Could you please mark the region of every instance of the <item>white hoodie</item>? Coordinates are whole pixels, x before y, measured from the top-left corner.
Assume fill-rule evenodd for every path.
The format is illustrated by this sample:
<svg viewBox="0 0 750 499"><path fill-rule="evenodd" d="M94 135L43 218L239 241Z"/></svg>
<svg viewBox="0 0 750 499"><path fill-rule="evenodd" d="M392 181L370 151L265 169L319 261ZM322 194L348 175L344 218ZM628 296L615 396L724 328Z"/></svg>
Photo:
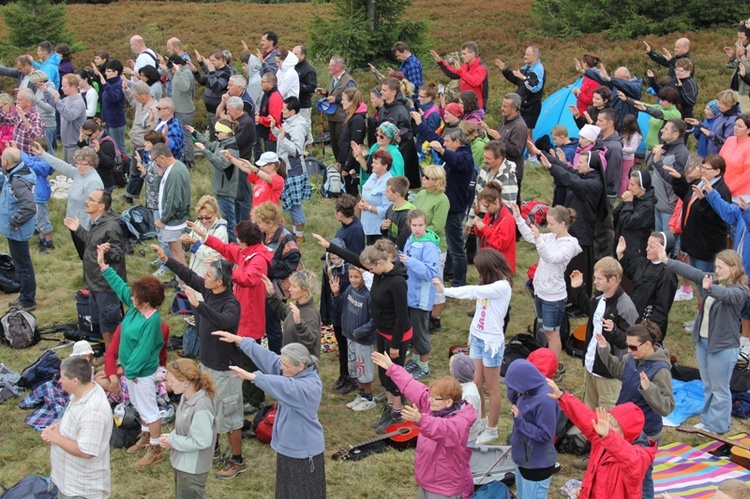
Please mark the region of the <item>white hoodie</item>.
<svg viewBox="0 0 750 499"><path fill-rule="evenodd" d="M297 57L293 52L289 51L287 56L276 74L278 82L277 84L277 88L283 99L293 96L295 97L299 97L300 86L299 81L299 76L295 69L296 64L299 62Z"/></svg>

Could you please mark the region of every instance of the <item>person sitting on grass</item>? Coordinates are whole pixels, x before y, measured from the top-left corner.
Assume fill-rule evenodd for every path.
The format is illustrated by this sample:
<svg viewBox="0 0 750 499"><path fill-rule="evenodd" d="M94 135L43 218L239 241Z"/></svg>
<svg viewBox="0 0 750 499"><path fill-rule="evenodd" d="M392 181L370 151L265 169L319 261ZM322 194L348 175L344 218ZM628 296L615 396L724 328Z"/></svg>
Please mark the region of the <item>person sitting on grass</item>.
<svg viewBox="0 0 750 499"><path fill-rule="evenodd" d="M390 356L374 351L372 357L374 363L384 370L386 374L398 388L414 404L403 408L402 417L416 425L420 434L415 455L414 473L419 490L419 497L459 497L468 492L468 481L470 451L467 446L469 431L477 416L476 409L462 399L462 390L458 381L450 375L440 378L431 383L429 387L416 380L402 367L393 363Z"/></svg>
<svg viewBox="0 0 750 499"><path fill-rule="evenodd" d="M558 400L560 407L565 414L591 443L591 454L584 477L579 499L624 499L641 497L644 479L647 471L654 461L657 443L651 440L642 432L645 419L642 411L636 404L629 402L613 407L609 412L600 406L594 411L569 392L562 392L550 378L546 382L553 391L547 395Z"/></svg>

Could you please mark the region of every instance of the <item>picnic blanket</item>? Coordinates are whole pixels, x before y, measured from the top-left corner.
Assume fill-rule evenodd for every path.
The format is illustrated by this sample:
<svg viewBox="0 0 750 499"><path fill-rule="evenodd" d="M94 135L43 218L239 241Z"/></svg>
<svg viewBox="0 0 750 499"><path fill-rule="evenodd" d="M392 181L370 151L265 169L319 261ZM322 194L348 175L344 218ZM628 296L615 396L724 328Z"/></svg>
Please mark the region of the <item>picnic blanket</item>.
<svg viewBox="0 0 750 499"><path fill-rule="evenodd" d="M698 499L711 499L714 495L718 484L726 480L735 479L750 482L750 471L733 463L726 458L721 458L708 454L721 446L721 442L713 441L696 447L692 447L686 444L677 442L661 446L658 450L656 456L653 475L656 494L668 492L675 498ZM745 443L750 445L750 437L747 433L728 438L731 440Z"/></svg>

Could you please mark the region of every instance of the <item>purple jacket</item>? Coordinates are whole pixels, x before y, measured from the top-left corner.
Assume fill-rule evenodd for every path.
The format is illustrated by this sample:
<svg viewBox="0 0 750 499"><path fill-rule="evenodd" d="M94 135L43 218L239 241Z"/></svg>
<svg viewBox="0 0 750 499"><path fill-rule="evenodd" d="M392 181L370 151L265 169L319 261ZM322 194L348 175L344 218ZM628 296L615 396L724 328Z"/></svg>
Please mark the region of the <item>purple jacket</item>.
<svg viewBox="0 0 750 499"><path fill-rule="evenodd" d="M447 496L455 496L465 492L467 476L470 472L469 462L471 451L467 446L469 431L477 416L475 409L469 403L449 417L442 418L433 416L430 407L430 394L427 386L415 380L403 367L393 364L385 372L394 382L402 393L423 413L421 419L417 426L420 434L417 444L414 469L416 481L419 486L432 493Z"/></svg>

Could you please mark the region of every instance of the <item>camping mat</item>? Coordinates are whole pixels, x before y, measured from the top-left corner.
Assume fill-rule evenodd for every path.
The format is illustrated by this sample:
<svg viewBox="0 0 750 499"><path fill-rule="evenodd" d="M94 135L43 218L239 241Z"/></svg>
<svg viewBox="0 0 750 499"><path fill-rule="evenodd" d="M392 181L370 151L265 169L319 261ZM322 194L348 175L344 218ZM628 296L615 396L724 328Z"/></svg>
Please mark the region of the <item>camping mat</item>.
<svg viewBox="0 0 750 499"><path fill-rule="evenodd" d="M657 451L653 475L656 493L669 492L674 498L707 499L714 497L717 485L726 480L735 479L750 482L750 471L733 463L727 459L717 457L708 453L722 446L721 442L713 441L696 447L677 442L661 446ZM746 433L728 438L731 440L750 444L750 437Z"/></svg>

